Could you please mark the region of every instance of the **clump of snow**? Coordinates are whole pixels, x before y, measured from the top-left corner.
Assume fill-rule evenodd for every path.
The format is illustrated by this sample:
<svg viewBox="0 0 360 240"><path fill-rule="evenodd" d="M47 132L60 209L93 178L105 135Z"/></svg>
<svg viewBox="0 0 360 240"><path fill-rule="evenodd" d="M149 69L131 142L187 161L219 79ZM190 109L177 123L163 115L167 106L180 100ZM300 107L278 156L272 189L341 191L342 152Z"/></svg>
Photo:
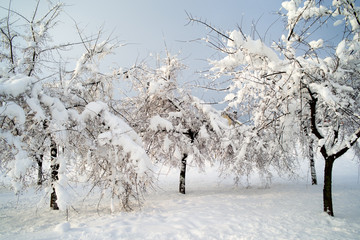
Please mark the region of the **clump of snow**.
<svg viewBox="0 0 360 240"><path fill-rule="evenodd" d="M27 98L26 101L27 105L28 104L32 111L36 113L34 118L36 119L34 120L40 121L46 119L45 114L43 110L40 105L40 102L35 98Z"/></svg>
<svg viewBox="0 0 360 240"><path fill-rule="evenodd" d="M59 165L58 174L58 178L59 178L55 183L54 181L53 185L56 191L57 196L57 200L56 202L58 206L61 211L65 211L71 203L71 197L67 188L68 186L68 179L66 175L66 165L67 167L66 158L61 154L58 155L57 161Z"/></svg>
<svg viewBox="0 0 360 240"><path fill-rule="evenodd" d="M342 58L344 54L344 52L346 48L346 41L344 40L342 40L338 45L336 49L336 55L340 58Z"/></svg>
<svg viewBox="0 0 360 240"><path fill-rule="evenodd" d="M33 164L32 160L27 156L27 152L22 150L19 150L17 154L15 156L15 163L13 171L14 176L18 178L25 174L25 173L29 167Z"/></svg>
<svg viewBox="0 0 360 240"><path fill-rule="evenodd" d="M210 136L206 129L207 128L203 125L204 126L201 126L199 133L199 137L203 139L208 139Z"/></svg>
<svg viewBox="0 0 360 240"><path fill-rule="evenodd" d="M101 132L97 137L98 142L101 146L105 146L109 147L109 154L112 154L115 150L115 156L109 156L110 159L115 159L115 164L123 165L127 172L133 170L137 173L140 178L146 175L150 176L149 171L152 167L150 160L143 148L142 140L134 130L120 118L108 111L108 106L103 102L99 101L89 103L85 108L80 117L74 116L75 118L79 118L80 121L85 121L97 117L101 118L101 120L106 127L106 131ZM123 164L118 161L122 161L125 156L130 156L130 161L134 164ZM114 169L113 172L118 171ZM72 116L77 114L71 114ZM115 177L114 173L112 176Z"/></svg>
<svg viewBox="0 0 360 240"><path fill-rule="evenodd" d="M58 124L62 124L67 122L68 118L68 114L66 109L63 103L57 98L53 98L53 103L51 106L51 113L53 121L57 123Z"/></svg>
<svg viewBox="0 0 360 240"><path fill-rule="evenodd" d="M243 36L240 31L233 31L229 34L229 38L230 38L234 41L229 40L227 45L232 48L237 48L241 47L244 42Z"/></svg>
<svg viewBox="0 0 360 240"><path fill-rule="evenodd" d="M318 93L326 103L327 103L331 106L335 106L339 101L338 97L335 96L331 91L330 87L315 83L311 83L310 86L314 92Z"/></svg>
<svg viewBox="0 0 360 240"><path fill-rule="evenodd" d="M311 41L309 44L312 49L314 49L321 48L323 45L323 41L324 40L320 39L316 41Z"/></svg>
<svg viewBox="0 0 360 240"><path fill-rule="evenodd" d="M287 11L288 23L291 24L299 20L298 16L306 20L312 17L318 17L326 15L329 11L328 10L325 6L321 5L319 7L317 6L315 1L304 1L303 8L299 5L303 2L301 1L296 0L293 0L289 1L285 1L282 3L282 7Z"/></svg>
<svg viewBox="0 0 360 240"><path fill-rule="evenodd" d="M149 83L148 92L150 95L155 93L160 92L167 87L169 83L163 79L159 79L156 81L152 81Z"/></svg>
<svg viewBox="0 0 360 240"><path fill-rule="evenodd" d="M96 57L99 61L107 55L111 53L111 49L113 46L106 41L102 41L104 42L99 43L94 46L91 46L91 52L87 52L82 55L78 60L75 67L74 72L73 78L77 77L83 70L87 69L93 72L97 72L97 65L93 63L92 59Z"/></svg>
<svg viewBox="0 0 360 240"><path fill-rule="evenodd" d="M170 146L172 145L172 141L169 139L167 135L164 137L163 145L163 149L165 153L169 152Z"/></svg>
<svg viewBox="0 0 360 240"><path fill-rule="evenodd" d="M230 93L226 95L224 99L225 102L231 101L235 99L236 97L237 96L233 93Z"/></svg>
<svg viewBox="0 0 360 240"><path fill-rule="evenodd" d="M171 122L163 118L158 115L156 115L150 119L150 123L149 128L154 131L165 129L168 131L171 131L173 128L173 126Z"/></svg>
<svg viewBox="0 0 360 240"><path fill-rule="evenodd" d="M8 132L4 132L0 131L1 137L6 140L8 144L14 146L13 152L15 160L11 162L10 161L9 166L11 170L8 175L13 179L12 183L14 190L15 193L17 193L21 190L22 186L21 181L18 181L23 177L24 177L29 168L33 165L33 161L28 157L28 153L25 149L24 145L19 136L14 136L10 133Z"/></svg>
<svg viewBox="0 0 360 240"><path fill-rule="evenodd" d="M36 79L32 77L24 76L20 75L16 75L8 79L2 80L1 78L0 85L0 95L8 95L13 97L17 97L22 94L28 90L30 90L31 85L36 82Z"/></svg>
<svg viewBox="0 0 360 240"><path fill-rule="evenodd" d="M9 172L9 176L13 179L12 184L13 189L15 193L19 193L22 189L23 186L20 180L22 178L23 178L28 170L33 164L32 160L29 158L27 152L21 149L16 149L17 153L15 153L15 158L13 162L11 164L11 171Z"/></svg>
<svg viewBox="0 0 360 240"><path fill-rule="evenodd" d="M25 123L25 113L23 109L19 105L14 102L8 102L1 106L0 109L0 116L6 116L11 119L14 119L16 123L20 124L20 125Z"/></svg>
<svg viewBox="0 0 360 240"><path fill-rule="evenodd" d="M209 61L212 66L211 71L221 70L219 71L229 70L243 64L247 64L251 58L255 63L257 58L258 59L265 57L271 62L275 63L279 62L279 58L275 51L270 48L263 43L259 38L255 40L248 36L244 40L239 30L235 30L228 35L233 38L233 41L229 40L228 43L228 47L234 51L233 53L228 55L222 59L218 61Z"/></svg>
<svg viewBox="0 0 360 240"><path fill-rule="evenodd" d="M144 149L135 142L127 135L123 133L113 135L112 133L108 131L103 133L98 136L99 141L100 145L111 144L115 146L121 146L123 151L130 154L132 161L133 159L134 166L136 170L139 175L143 175L145 173L150 169L151 169L151 164L149 159Z"/></svg>
<svg viewBox="0 0 360 240"><path fill-rule="evenodd" d="M342 20L339 20L335 21L333 25L336 27L337 26L341 25L343 21Z"/></svg>
<svg viewBox="0 0 360 240"><path fill-rule="evenodd" d="M299 1L283 1L281 5L284 9L288 11L288 13L287 14L289 19L292 19L297 16L296 15L297 9L299 5Z"/></svg>
<svg viewBox="0 0 360 240"><path fill-rule="evenodd" d="M58 181L54 182L54 186L57 196L57 200L56 202L58 206L61 211L65 211L70 204L71 202L71 198L66 188L66 184L67 180L65 176L61 176Z"/></svg>
<svg viewBox="0 0 360 240"><path fill-rule="evenodd" d="M109 126L112 131L113 134L122 135L126 134L129 138L137 144L137 145L142 146L142 141L139 135L126 123L120 118L116 116L108 111L104 111L103 116L104 120L107 126Z"/></svg>
<svg viewBox="0 0 360 240"><path fill-rule="evenodd" d="M251 55L252 54L262 56L264 56L270 59L270 61L277 62L279 61L279 59L276 53L270 48L263 43L260 39L254 40L249 37L247 37L246 41L243 45L243 47L247 49Z"/></svg>
<svg viewBox="0 0 360 240"><path fill-rule="evenodd" d="M96 102L90 102L90 103L86 105L85 109L82 113L81 116L85 122L86 119L90 119L96 117L102 110L107 108L107 106L105 103L98 101Z"/></svg>

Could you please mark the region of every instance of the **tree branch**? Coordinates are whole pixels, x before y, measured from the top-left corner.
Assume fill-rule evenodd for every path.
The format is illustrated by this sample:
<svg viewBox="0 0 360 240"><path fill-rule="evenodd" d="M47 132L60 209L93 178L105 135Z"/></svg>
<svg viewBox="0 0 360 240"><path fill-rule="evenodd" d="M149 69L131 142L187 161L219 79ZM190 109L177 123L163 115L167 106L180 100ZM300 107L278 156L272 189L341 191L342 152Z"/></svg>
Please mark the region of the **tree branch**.
<svg viewBox="0 0 360 240"><path fill-rule="evenodd" d="M360 128L358 128L353 135L352 135L350 140L342 144L343 145L341 149L335 153L330 156L334 156L334 159L336 159L343 155L345 153L355 144L360 137Z"/></svg>
<svg viewBox="0 0 360 240"><path fill-rule="evenodd" d="M204 21L201 21L203 20L193 18L192 15L185 11L185 13L186 13L189 20L189 21L188 25L190 22L194 22L199 23L203 25L204 25L209 28L213 31L217 33L219 35L233 42L234 40L218 30L209 24Z"/></svg>

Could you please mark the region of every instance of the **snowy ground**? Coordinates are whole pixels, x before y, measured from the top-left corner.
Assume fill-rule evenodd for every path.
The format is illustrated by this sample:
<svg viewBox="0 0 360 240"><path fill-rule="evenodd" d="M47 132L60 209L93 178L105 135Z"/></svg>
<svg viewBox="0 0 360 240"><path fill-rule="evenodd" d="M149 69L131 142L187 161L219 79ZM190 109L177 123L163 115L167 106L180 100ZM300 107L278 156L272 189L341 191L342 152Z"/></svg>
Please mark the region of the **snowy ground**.
<svg viewBox="0 0 360 240"><path fill-rule="evenodd" d="M0 239L85 239L192 239L359 239L360 233L360 186L358 176L359 167L357 163L340 159L334 166L334 184L333 191L335 218L331 218L322 212L322 184L318 186L310 186L306 171L303 178L290 182L275 177L270 189L266 189L255 183L251 188L235 187L229 179L220 180L212 168L205 174L198 174L196 170L190 168L187 184L187 195L177 194L177 179L178 173L174 171L160 178L159 187L156 191L149 193L142 209L128 213L122 213L110 214L107 206L96 210L97 198L91 195L86 202L82 202L81 198L74 198L74 207L79 213L70 208L68 223L64 212L53 212L48 209L47 202L41 203L41 197L32 190L17 198L11 191L0 189ZM321 175L322 164L318 161L318 174ZM321 183L323 176L318 176ZM74 191L82 191L80 187Z"/></svg>

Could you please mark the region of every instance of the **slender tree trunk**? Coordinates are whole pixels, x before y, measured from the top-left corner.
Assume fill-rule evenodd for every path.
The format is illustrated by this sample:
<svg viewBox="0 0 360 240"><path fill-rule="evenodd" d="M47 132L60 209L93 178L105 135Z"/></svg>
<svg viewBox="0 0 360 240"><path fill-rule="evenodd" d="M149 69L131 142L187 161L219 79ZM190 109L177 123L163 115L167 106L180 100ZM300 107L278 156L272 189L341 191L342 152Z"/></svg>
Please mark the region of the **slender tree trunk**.
<svg viewBox="0 0 360 240"><path fill-rule="evenodd" d="M43 161L43 155L39 155L41 156L36 156L36 160L38 165L38 176L37 185L41 186L43 181L43 171L42 167Z"/></svg>
<svg viewBox="0 0 360 240"><path fill-rule="evenodd" d="M187 154L184 154L182 159L181 162L180 180L179 188L179 192L183 194L185 194L185 183L186 167L186 162Z"/></svg>
<svg viewBox="0 0 360 240"><path fill-rule="evenodd" d="M330 216L334 216L333 210L332 197L332 174L333 164L335 159L332 157L327 157L329 158L325 158L325 162L324 179L323 198L323 201L324 211L330 215Z"/></svg>
<svg viewBox="0 0 360 240"><path fill-rule="evenodd" d="M53 141L52 140L50 148L51 152L51 184L53 191L51 194L50 201L50 208L54 210L59 210L59 208L56 201L57 201L57 197L54 185L53 183L57 181L59 179L58 176L59 165L57 162L57 147L55 142Z"/></svg>
<svg viewBox="0 0 360 240"><path fill-rule="evenodd" d="M333 206L332 199L332 172L333 166L335 159L339 158L349 150L351 146L355 144L360 137L360 128L358 128L350 137L351 140L347 142L344 140L340 140L346 143L344 147L339 149L336 153L332 153L329 157L325 145L321 147L320 151L325 161L324 178L323 199L323 203L324 211L330 215L330 216L334 216ZM310 108L311 126L311 130L315 137L319 140L324 139L324 137L319 131L316 124L316 120L317 99L314 93L311 92L310 88L307 88L311 98L309 102ZM338 123L333 131L333 135L332 144L338 143L339 139L339 128L342 126Z"/></svg>
<svg viewBox="0 0 360 240"><path fill-rule="evenodd" d="M317 185L317 179L315 165L314 156L313 143L313 139L310 139L309 148L309 155L310 167L311 173L312 185Z"/></svg>

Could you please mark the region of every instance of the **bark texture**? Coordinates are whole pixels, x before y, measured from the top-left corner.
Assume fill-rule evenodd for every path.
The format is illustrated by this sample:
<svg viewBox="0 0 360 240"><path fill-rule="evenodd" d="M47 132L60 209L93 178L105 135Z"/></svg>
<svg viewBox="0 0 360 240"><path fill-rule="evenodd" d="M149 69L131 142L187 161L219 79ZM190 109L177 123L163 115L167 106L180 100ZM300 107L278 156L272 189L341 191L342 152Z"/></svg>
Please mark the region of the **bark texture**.
<svg viewBox="0 0 360 240"><path fill-rule="evenodd" d="M309 148L309 155L310 167L311 173L312 185L317 185L317 179L315 165L314 154L313 145L313 141L314 140L310 139Z"/></svg>
<svg viewBox="0 0 360 240"><path fill-rule="evenodd" d="M179 192L183 194L185 194L185 180L186 172L187 154L184 154L182 159L181 162L180 179L179 188Z"/></svg>
<svg viewBox="0 0 360 240"><path fill-rule="evenodd" d="M41 156L37 156L36 159L38 166L38 174L37 185L41 186L43 181L43 170L42 166L43 162L43 155L39 155Z"/></svg>
<svg viewBox="0 0 360 240"><path fill-rule="evenodd" d="M55 182L59 179L58 176L59 165L57 162L57 148L56 143L52 141L51 144L51 166L51 180L52 190L53 190L50 197L50 208L54 210L59 210L59 208L56 201L57 201L57 195L55 190L54 183Z"/></svg>
<svg viewBox="0 0 360 240"><path fill-rule="evenodd" d="M324 179L323 198L323 203L324 211L330 215L330 216L334 216L332 200L332 174L333 164L335 159L331 158L327 158L329 159L325 159Z"/></svg>

